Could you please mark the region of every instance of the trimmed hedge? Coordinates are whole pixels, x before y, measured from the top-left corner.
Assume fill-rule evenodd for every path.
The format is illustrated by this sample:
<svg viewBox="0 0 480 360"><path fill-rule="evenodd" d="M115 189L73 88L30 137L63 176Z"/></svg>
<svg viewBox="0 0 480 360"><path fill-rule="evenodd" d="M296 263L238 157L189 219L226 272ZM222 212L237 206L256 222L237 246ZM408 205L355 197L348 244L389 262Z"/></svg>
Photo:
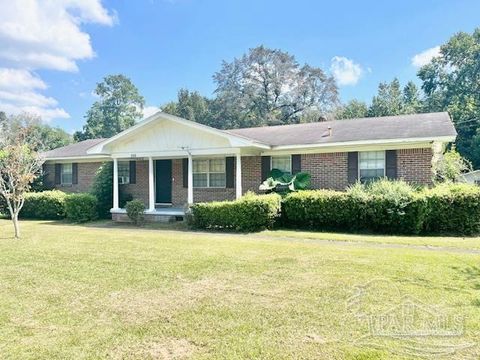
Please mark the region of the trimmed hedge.
<svg viewBox="0 0 480 360"><path fill-rule="evenodd" d="M425 195L428 211L424 227L426 232L441 233L453 233L469 235L475 234L480 232L480 187L472 185L462 184L452 184L450 185L441 185L425 191Z"/></svg>
<svg viewBox="0 0 480 360"><path fill-rule="evenodd" d="M284 199L282 203L282 217L284 225L301 228L334 230L338 229L353 230L358 230L360 224L364 223L366 203L363 198L350 196L346 193L330 190L309 190L290 193Z"/></svg>
<svg viewBox="0 0 480 360"><path fill-rule="evenodd" d="M202 203L195 204L191 207L192 215L192 225L197 228L206 229L222 229L245 232L256 231L272 227L279 216L280 208L281 196L277 194L260 195L256 195L252 193L248 193L240 199L235 201L229 201Z"/></svg>
<svg viewBox="0 0 480 360"><path fill-rule="evenodd" d="M133 199L135 200L128 201L126 204L126 211L128 216L132 221L135 225L140 226L145 222L145 207L144 202L138 199Z"/></svg>
<svg viewBox="0 0 480 360"><path fill-rule="evenodd" d="M66 218L71 221L80 223L94 220L98 218L97 207L97 201L96 197L90 194L84 193L79 193L77 194L71 194L66 197L65 202L65 208Z"/></svg>
<svg viewBox="0 0 480 360"><path fill-rule="evenodd" d="M25 202L20 213L20 218L52 220L61 219L65 218L65 201L67 194L61 191L55 190L49 191L26 193Z"/></svg>
<svg viewBox="0 0 480 360"><path fill-rule="evenodd" d="M322 230L365 230L383 233L416 234L421 233L446 233L470 235L480 232L480 188L473 185L457 184L441 185L434 188L420 191L412 188L404 183L398 182L379 181L378 184L362 185L356 185L346 192L341 192L325 190L301 191L287 195L282 204L282 213L283 223L289 227Z"/></svg>

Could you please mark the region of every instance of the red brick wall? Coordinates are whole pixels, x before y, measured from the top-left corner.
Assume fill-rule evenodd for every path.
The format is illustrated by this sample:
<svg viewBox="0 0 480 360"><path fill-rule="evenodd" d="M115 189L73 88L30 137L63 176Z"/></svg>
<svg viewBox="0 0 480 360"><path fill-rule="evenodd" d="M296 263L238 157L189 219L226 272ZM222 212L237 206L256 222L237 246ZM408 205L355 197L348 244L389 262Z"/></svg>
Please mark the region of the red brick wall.
<svg viewBox="0 0 480 360"><path fill-rule="evenodd" d="M77 192L89 192L94 180L96 172L102 164L102 162L89 162L87 163L78 163L78 184L66 185L55 184L55 165L51 163L45 164L44 169L45 174L44 181L46 188L54 188L66 192L70 193Z"/></svg>
<svg viewBox="0 0 480 360"><path fill-rule="evenodd" d="M258 188L261 182L261 156L248 156L246 157L242 157L241 161L242 163L242 192L245 193L249 191L258 192Z"/></svg>
<svg viewBox="0 0 480 360"><path fill-rule="evenodd" d="M312 188L322 188L343 190L348 186L347 173L348 153L343 152L339 153L301 154L302 170L311 174L312 178ZM409 149L397 150L397 177L411 183L431 185L432 181L432 163L433 151L429 148L423 149ZM46 176L46 184L66 192L86 192L90 190L96 172L101 164L99 161L94 163L78 163L78 184L69 186L54 185L54 164L45 165ZM243 193L250 191L258 192L258 187L261 182L261 156L243 156L242 161L242 189ZM136 184L120 185L120 191L131 194L133 198L141 199L148 207L148 161L136 161ZM182 159L172 159L172 203L176 206L184 206L187 202L187 189L183 187L183 170ZM235 199L235 187L219 189L194 189L194 202L230 200Z"/></svg>
<svg viewBox="0 0 480 360"><path fill-rule="evenodd" d="M431 148L421 148L417 149L405 149L397 150L397 177L413 184L422 185L432 185L432 166L433 152Z"/></svg>
<svg viewBox="0 0 480 360"><path fill-rule="evenodd" d="M310 174L311 176L311 186L316 189L320 188L340 190L344 190L348 185L347 171L348 167L348 153L344 152L339 153L327 153L305 154L301 155L301 170Z"/></svg>
<svg viewBox="0 0 480 360"><path fill-rule="evenodd" d="M119 185L119 189L121 193L131 195L133 199L138 199L144 202L145 206L148 207L149 197L148 192L149 188L148 183L148 161L140 160L136 162L136 184L129 184Z"/></svg>
<svg viewBox="0 0 480 360"><path fill-rule="evenodd" d="M172 162L172 175L173 179L172 188L172 202L174 206L182 206L186 204L188 200L187 189L183 187L183 166L182 159L174 159ZM231 200L235 199L235 187L233 188L194 188L193 193L194 202L220 201L225 200Z"/></svg>

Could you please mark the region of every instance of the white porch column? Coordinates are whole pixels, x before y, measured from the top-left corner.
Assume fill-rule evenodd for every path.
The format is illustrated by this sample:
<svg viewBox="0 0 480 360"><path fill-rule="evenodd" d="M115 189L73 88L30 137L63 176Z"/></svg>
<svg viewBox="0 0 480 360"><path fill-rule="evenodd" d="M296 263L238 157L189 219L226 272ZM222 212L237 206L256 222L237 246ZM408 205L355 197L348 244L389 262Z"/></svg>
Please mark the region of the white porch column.
<svg viewBox="0 0 480 360"><path fill-rule="evenodd" d="M189 152L188 157L188 183L187 194L188 204L191 205L193 204L193 163L192 156Z"/></svg>
<svg viewBox="0 0 480 360"><path fill-rule="evenodd" d="M118 159L114 157L113 162L113 210L118 210L119 208L119 195L118 174Z"/></svg>
<svg viewBox="0 0 480 360"><path fill-rule="evenodd" d="M155 208L155 200L154 179L154 171L153 158L149 156L148 160L149 164L149 206L148 211L154 212Z"/></svg>
<svg viewBox="0 0 480 360"><path fill-rule="evenodd" d="M238 153L236 155L236 199L238 199L242 197L242 181L241 162L241 155L242 154Z"/></svg>

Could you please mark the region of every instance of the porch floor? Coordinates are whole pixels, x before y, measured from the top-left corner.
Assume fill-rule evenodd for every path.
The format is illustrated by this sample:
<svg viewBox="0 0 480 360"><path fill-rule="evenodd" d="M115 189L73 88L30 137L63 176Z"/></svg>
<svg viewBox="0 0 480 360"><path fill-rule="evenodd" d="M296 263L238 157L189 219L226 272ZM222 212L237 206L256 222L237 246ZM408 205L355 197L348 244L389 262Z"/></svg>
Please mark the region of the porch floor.
<svg viewBox="0 0 480 360"><path fill-rule="evenodd" d="M153 211L145 210L145 217L146 221L153 222L167 222L180 221L184 219L185 213L185 209L178 207L158 207ZM130 221L128 217L125 209L119 209L113 210L112 208L111 212L112 216L112 220L120 222L126 222Z"/></svg>

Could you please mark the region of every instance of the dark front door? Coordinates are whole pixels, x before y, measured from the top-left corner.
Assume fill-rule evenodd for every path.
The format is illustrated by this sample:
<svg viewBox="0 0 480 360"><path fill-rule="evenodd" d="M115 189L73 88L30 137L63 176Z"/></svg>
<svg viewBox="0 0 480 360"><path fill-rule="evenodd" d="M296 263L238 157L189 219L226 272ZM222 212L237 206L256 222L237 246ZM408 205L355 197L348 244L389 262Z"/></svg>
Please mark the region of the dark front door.
<svg viewBox="0 0 480 360"><path fill-rule="evenodd" d="M156 203L172 203L172 160L156 160L156 175L155 179L156 189Z"/></svg>

